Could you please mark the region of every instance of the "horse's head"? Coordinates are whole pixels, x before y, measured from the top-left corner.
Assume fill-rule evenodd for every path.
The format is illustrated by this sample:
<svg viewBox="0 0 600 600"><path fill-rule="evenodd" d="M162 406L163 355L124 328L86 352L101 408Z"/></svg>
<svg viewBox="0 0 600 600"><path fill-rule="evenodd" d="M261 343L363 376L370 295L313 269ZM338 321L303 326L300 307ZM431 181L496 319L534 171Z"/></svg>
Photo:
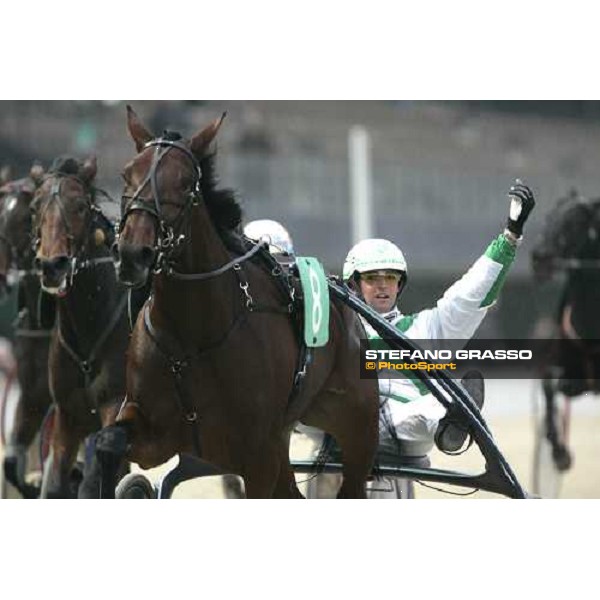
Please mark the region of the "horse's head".
<svg viewBox="0 0 600 600"><path fill-rule="evenodd" d="M92 157L82 163L72 158L58 158L37 190L32 204L33 226L36 250L35 265L40 273L42 286L47 292L61 296L66 294L70 282L77 269L77 262L83 254L91 238L95 215L98 210L94 202L94 192L93 183L97 170L96 158Z"/></svg>
<svg viewBox="0 0 600 600"><path fill-rule="evenodd" d="M535 275L540 281L551 277L556 267L563 263L567 266L585 265L586 260L600 260L600 200L587 200L573 190L568 196L560 200L546 218L546 225L539 240L532 251L532 264Z"/></svg>
<svg viewBox="0 0 600 600"><path fill-rule="evenodd" d="M127 164L122 174L125 184L122 199L119 240L113 249L120 279L127 286L138 287L144 284L156 262L169 257L185 237L191 209L202 197L200 165L224 118L218 119L192 137L189 141L174 133L166 132L160 139L151 134L128 105L128 130L136 145L138 155Z"/></svg>
<svg viewBox="0 0 600 600"><path fill-rule="evenodd" d="M36 189L42 182L44 171L40 165L34 164L31 169L28 177L4 184L0 189L0 296L7 292L9 285L9 273L12 267L21 270L27 270L32 267L33 255L31 244L31 205Z"/></svg>

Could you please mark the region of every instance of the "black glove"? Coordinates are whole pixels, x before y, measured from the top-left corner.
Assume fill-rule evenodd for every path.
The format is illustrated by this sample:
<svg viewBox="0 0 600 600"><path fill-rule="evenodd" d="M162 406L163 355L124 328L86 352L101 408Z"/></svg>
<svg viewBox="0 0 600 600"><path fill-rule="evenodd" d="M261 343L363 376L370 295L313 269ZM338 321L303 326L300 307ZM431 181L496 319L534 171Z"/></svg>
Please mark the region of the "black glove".
<svg viewBox="0 0 600 600"><path fill-rule="evenodd" d="M534 196L530 188L517 179L514 186L511 187L508 195L511 201L509 217L507 221L507 229L512 233L519 238L522 236L523 226L529 216L535 205L535 201Z"/></svg>

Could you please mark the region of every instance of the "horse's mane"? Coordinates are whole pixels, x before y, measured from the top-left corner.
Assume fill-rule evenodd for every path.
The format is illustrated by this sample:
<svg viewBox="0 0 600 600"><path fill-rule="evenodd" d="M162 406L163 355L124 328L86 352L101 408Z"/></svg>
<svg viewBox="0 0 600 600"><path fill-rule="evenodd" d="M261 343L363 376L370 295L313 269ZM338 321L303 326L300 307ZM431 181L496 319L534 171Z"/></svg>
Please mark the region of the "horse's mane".
<svg viewBox="0 0 600 600"><path fill-rule="evenodd" d="M83 167L83 162L71 156L63 155L55 158L48 172L49 173L57 175L65 175L78 177Z"/></svg>
<svg viewBox="0 0 600 600"><path fill-rule="evenodd" d="M229 188L217 189L218 181L215 167L216 151L212 151L199 160L199 165L201 174L200 189L210 217L222 238L228 238L230 233L235 231L242 221L242 210L235 196L235 192ZM161 137L166 140L173 141L183 140L182 135L175 131L165 130Z"/></svg>
<svg viewBox="0 0 600 600"><path fill-rule="evenodd" d="M84 166L84 161L78 159L69 155L63 155L55 158L48 171L48 175L60 175L76 177L90 192L92 204L97 207L97 192L100 191L102 195L107 196L106 192L104 192L96 187L94 183L95 177L87 183L81 179L81 172Z"/></svg>
<svg viewBox="0 0 600 600"><path fill-rule="evenodd" d="M201 178L200 183L201 191L210 216L216 228L221 232L229 232L233 231L240 225L242 218L242 211L241 207L236 199L234 191L227 188L217 189L218 181L215 169L215 159L216 153L213 152L204 156L200 161Z"/></svg>

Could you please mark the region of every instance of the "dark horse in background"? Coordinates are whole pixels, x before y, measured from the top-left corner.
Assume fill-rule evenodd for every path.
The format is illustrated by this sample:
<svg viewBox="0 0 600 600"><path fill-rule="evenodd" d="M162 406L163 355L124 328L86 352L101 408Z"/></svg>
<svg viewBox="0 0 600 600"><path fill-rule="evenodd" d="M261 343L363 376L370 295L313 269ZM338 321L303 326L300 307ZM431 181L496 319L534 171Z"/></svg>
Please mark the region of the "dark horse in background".
<svg viewBox="0 0 600 600"><path fill-rule="evenodd" d="M570 399L583 393L600 391L600 199L589 200L582 197L575 191L561 200L548 216L546 226L539 241L532 251L532 267L539 282L550 279L556 271L566 270L567 276L556 320L558 339L549 355L543 376L543 384L546 412L546 435L552 446L552 453L557 469L561 471L568 470L573 462L569 446ZM562 392L567 399L565 417L559 421L556 417L556 392Z"/></svg>
<svg viewBox="0 0 600 600"><path fill-rule="evenodd" d="M83 162L68 157L57 159L37 190L33 204L33 224L37 251L35 261L43 289L57 298L57 323L52 335L48 367L50 387L56 413L48 458L44 466L42 497L69 497L71 468L84 439L114 420L125 392L125 355L129 334L127 315L127 291L117 280L110 249L114 236L111 225L97 204L98 191L94 185L97 168L95 158ZM93 435L78 492L79 497L99 497L99 471L93 450Z"/></svg>
<svg viewBox="0 0 600 600"><path fill-rule="evenodd" d="M332 433L342 448L344 467L339 497L365 497L365 483L373 465L378 439L378 395L375 381L359 379L359 338L365 335L358 317L338 301L331 301L330 337L327 346L315 349L310 365L303 361L296 326L296 307L285 275L265 249L236 235L242 213L231 191L216 189L213 154L208 150L222 123L220 118L188 140L167 131L161 139L151 134L128 106L128 127L139 154L123 170L125 185L118 247L119 277L130 286L142 286L153 269L155 273L152 295L136 321L127 357L127 396L114 427L105 430L101 453L106 469L106 482L112 481L109 466L123 456L147 469L162 463L177 453L193 453L225 472L243 476L248 498L293 497L300 496L289 461L289 437L298 419Z"/></svg>
<svg viewBox="0 0 600 600"><path fill-rule="evenodd" d="M33 267L34 253L32 245L30 206L37 188L41 184L44 173L42 166L34 165L26 178L6 183L0 189L1 206L0 213L0 297L5 297L12 285L18 285L18 316L15 329L13 347L17 365L17 377L20 393L4 452L3 466L5 478L26 498L38 497L39 489L25 481L28 451L39 429L51 403L47 374L50 334L54 321L54 299L42 295L39 278Z"/></svg>

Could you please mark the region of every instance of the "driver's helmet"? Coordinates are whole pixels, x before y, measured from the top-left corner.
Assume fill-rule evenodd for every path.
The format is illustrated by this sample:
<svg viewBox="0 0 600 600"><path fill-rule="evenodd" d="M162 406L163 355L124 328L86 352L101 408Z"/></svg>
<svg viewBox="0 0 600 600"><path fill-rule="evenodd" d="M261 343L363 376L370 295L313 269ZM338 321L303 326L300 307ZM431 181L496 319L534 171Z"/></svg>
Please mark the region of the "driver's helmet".
<svg viewBox="0 0 600 600"><path fill-rule="evenodd" d="M292 256L294 253L294 249L292 239L288 231L279 222L272 220L262 219L252 221L244 226L244 234L249 238L256 241L264 239L269 243L269 249L272 254L284 254Z"/></svg>
<svg viewBox="0 0 600 600"><path fill-rule="evenodd" d="M404 286L408 273L407 264L404 256L401 250L393 243L384 239L366 239L356 244L349 252L344 263L342 276L344 281L348 282L363 273L371 271L392 270L399 271L402 275L400 286L400 290Z"/></svg>

